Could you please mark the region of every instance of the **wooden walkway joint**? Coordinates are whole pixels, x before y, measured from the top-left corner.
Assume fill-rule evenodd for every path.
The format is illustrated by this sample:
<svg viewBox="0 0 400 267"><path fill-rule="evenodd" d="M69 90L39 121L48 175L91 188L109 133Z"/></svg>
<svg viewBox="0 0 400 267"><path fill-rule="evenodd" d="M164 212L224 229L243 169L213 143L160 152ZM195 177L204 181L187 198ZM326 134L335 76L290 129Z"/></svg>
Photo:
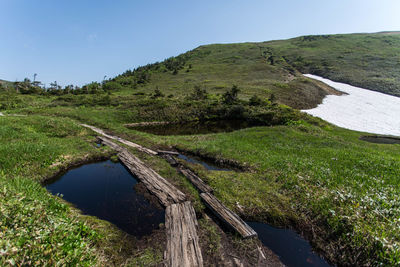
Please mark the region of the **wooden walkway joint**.
<svg viewBox="0 0 400 267"><path fill-rule="evenodd" d="M118 141L128 146L136 148L141 151L151 155L160 155L170 163L170 165L176 167L179 172L189 179L194 186L201 192L200 196L206 204L220 219L244 238L249 238L257 236L256 232L235 213L222 204L212 193L212 188L204 182L194 172L177 162L173 156L178 154L172 151L154 151L118 137L107 134L102 130L92 126L82 124L82 126L87 127L105 137L97 137L102 143L111 147L118 152L118 156L121 161L147 188L151 193L155 195L166 208L166 213L165 217L167 236L167 248L165 252L165 262L167 266L204 266L196 230L198 226L195 212L190 201L186 201L186 196L161 176L124 148L114 143L110 139Z"/></svg>
<svg viewBox="0 0 400 267"><path fill-rule="evenodd" d="M126 149L114 143L108 139L104 137L97 137L101 142L111 147L118 152L118 157L125 166L145 185L147 189L159 199L160 203L166 207L172 204L182 202L186 200L185 194L183 193L156 172L147 166L138 158L131 153Z"/></svg>
<svg viewBox="0 0 400 267"><path fill-rule="evenodd" d="M88 128L101 135L107 138L117 141L126 145L137 149L150 155L158 155L158 152L152 150L144 147L135 143L129 141L124 139L117 136L110 135L104 132L103 130L96 127L85 124L81 124L81 126Z"/></svg>

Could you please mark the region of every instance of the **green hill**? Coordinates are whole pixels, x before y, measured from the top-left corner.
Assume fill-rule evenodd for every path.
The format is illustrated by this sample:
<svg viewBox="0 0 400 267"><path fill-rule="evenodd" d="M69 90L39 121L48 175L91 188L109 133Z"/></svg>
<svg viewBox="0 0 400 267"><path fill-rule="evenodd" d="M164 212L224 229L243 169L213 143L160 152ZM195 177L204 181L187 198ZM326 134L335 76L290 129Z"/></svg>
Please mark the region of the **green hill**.
<svg viewBox="0 0 400 267"><path fill-rule="evenodd" d="M311 73L335 80L393 95L400 96L400 74L397 70L400 66L400 35L396 32L386 32L371 34L360 34L305 36L292 39L259 43L221 44L205 45L176 57L170 58L161 63L156 63L140 68L133 72L129 71L113 79L125 86L131 86L145 91L158 88L167 94L179 94L199 85L215 93L222 92L233 84L238 85L242 90L241 97L248 98L253 94L266 97L273 93L280 102L296 108L310 108L319 103L329 90L317 83L303 78L300 73Z"/></svg>
<svg viewBox="0 0 400 267"><path fill-rule="evenodd" d="M335 93L332 89L318 82L303 77L300 72L295 69L282 58L275 55L266 43L243 43L239 44L218 44L202 46L176 57L170 58L160 63L151 64L137 69L133 72L129 71L113 79L124 86L131 87L138 91L146 93L151 92L158 88L162 92L167 95L180 95L190 93L196 85L214 94L222 94L234 84L240 88L240 98L248 99L255 94L262 98L269 98L272 94L282 103L296 108L303 109L314 107L321 102L324 96L330 93Z"/></svg>

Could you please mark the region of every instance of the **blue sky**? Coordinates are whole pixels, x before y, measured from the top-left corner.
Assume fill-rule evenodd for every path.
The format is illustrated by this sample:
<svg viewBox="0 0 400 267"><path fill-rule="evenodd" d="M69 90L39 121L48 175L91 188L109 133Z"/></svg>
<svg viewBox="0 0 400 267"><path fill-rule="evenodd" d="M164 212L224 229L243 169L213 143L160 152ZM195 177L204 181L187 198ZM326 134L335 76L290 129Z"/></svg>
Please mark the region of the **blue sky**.
<svg viewBox="0 0 400 267"><path fill-rule="evenodd" d="M332 1L316 0L291 1L279 0L242 0L164 1L145 0L141 1L105 0L88 1L80 0L39 0L0 0L0 78L12 81L26 77L32 78L34 73L38 74L37 79L47 83L55 80L64 85L72 83L79 85L92 81L101 81L105 75L112 77L128 69L177 55L203 44L260 41L291 38L301 35L384 31L389 30L400 30L400 0L336 0Z"/></svg>

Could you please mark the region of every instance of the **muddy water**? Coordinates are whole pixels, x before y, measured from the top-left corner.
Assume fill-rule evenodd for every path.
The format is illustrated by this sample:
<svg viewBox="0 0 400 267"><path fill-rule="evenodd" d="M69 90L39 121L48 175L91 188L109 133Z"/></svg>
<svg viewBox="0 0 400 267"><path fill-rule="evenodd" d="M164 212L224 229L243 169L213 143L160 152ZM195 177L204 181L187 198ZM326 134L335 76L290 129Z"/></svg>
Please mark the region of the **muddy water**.
<svg viewBox="0 0 400 267"><path fill-rule="evenodd" d="M257 233L259 238L265 246L269 248L277 255L284 264L290 267L300 267L313 266L315 267L330 266L325 260L313 252L309 242L304 239L295 232L287 229L281 229L270 226L267 224L255 222L247 222Z"/></svg>
<svg viewBox="0 0 400 267"><path fill-rule="evenodd" d="M114 163L110 161L88 164L69 171L45 186L53 194L62 194L63 199L73 204L78 208L82 210L84 214L92 215L112 223L124 231L139 238L143 236L151 234L153 230L158 228L160 223L164 223L165 217L164 210L151 203L142 195L134 190L138 182L125 168L121 163Z"/></svg>
<svg viewBox="0 0 400 267"><path fill-rule="evenodd" d="M174 123L168 124L148 125L144 126L139 126L129 127L133 129L157 135L164 135L162 136L171 135L185 135L204 134L224 132L231 132L237 130L254 126L244 120L220 120L218 121L192 122L190 122L179 124Z"/></svg>

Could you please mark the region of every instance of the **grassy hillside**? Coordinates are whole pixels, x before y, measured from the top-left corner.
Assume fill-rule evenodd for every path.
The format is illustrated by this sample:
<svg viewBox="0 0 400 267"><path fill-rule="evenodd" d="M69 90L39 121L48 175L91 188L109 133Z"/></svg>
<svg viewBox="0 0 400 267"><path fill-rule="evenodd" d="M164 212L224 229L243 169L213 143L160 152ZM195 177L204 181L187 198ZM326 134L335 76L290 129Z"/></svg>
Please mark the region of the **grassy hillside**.
<svg viewBox="0 0 400 267"><path fill-rule="evenodd" d="M400 33L377 33L375 34L361 34L306 36L286 40L257 43L220 44L201 46L177 57L168 59L164 62L148 65L133 72L129 71L117 77L113 80L140 93L146 93L158 89L167 95L184 93L198 85L213 93L223 93L225 89L235 84L242 88L241 97L247 99L256 94L263 98L270 97L273 93L279 102L297 108L310 108L321 102L322 98L328 93L333 93L330 89L320 84L303 78L300 73L311 73L335 80L370 89L398 96L400 95L400 75L398 71L400 64Z"/></svg>
<svg viewBox="0 0 400 267"><path fill-rule="evenodd" d="M157 89L166 95L176 96L190 93L196 85L214 94L222 94L236 84L240 89L240 98L247 100L255 95L267 100L272 95L281 103L300 109L311 108L322 102L323 96L337 92L321 83L305 78L281 57L273 55L268 45L261 43L243 43L241 44L219 44L202 46L177 57L168 59L164 62L148 65L132 72L128 71L112 80L119 83L126 88L131 88L134 93L150 93Z"/></svg>
<svg viewBox="0 0 400 267"><path fill-rule="evenodd" d="M289 64L301 72L314 74L337 81L348 83L353 85L397 96L400 96L400 72L398 71L400 67L400 32L383 32L372 34L359 34L308 36L300 37L288 40L268 42L266 43L277 54L283 56Z"/></svg>

